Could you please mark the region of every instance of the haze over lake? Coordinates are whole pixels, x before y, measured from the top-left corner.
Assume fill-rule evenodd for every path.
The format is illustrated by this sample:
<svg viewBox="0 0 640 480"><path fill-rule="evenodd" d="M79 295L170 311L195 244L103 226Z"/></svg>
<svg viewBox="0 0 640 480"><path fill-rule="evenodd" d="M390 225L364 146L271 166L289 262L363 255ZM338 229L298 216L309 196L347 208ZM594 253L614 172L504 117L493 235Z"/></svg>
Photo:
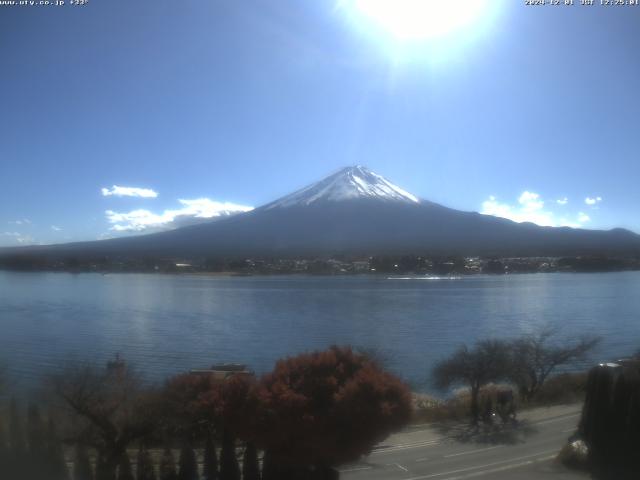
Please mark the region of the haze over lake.
<svg viewBox="0 0 640 480"><path fill-rule="evenodd" d="M13 377L25 386L70 358L103 362L118 351L151 379L159 380L169 374L222 362L242 362L260 373L270 370L278 358L311 349L319 349L335 343L380 348L390 359L390 367L418 389L428 390L429 371L434 362L452 352L459 344L489 337L508 337L534 331L539 325L560 325L565 338L593 333L605 337L593 358L597 361L613 360L640 349L640 272L585 274L538 274L495 276L468 276L455 279L422 279L369 276L313 277L309 276L227 277L184 275L27 273L0 272L0 361L6 362Z"/></svg>

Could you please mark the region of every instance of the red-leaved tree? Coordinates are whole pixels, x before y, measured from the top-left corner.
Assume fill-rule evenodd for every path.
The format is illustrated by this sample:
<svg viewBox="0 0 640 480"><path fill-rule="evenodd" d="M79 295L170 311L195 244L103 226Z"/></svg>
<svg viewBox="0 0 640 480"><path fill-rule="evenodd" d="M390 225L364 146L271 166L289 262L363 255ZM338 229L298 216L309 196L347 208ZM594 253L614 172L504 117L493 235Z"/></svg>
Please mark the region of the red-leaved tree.
<svg viewBox="0 0 640 480"><path fill-rule="evenodd" d="M304 354L279 361L273 372L263 377L254 394L257 400L256 423L250 438L267 451L272 460L282 468L293 470L309 469L322 478L335 466L356 460L363 455L368 454L375 445L407 423L411 414L411 397L409 389L396 377L384 371L365 355L355 353L352 349L334 346L325 351Z"/></svg>
<svg viewBox="0 0 640 480"><path fill-rule="evenodd" d="M202 436L206 438L214 430L215 412L215 402L217 394L217 384L210 375L204 375L187 373L175 376L169 379L166 384L163 393L164 419L165 427L170 435L176 435L189 439Z"/></svg>
<svg viewBox="0 0 640 480"><path fill-rule="evenodd" d="M241 431L246 431L255 428L255 414L257 407L257 398L254 392L255 379L249 376L241 375L234 375L226 379L216 379L212 375L187 373L172 377L166 384L163 396L165 400L165 414L171 433L181 433L188 437L208 437L214 431L221 437L223 430L230 430L234 435Z"/></svg>

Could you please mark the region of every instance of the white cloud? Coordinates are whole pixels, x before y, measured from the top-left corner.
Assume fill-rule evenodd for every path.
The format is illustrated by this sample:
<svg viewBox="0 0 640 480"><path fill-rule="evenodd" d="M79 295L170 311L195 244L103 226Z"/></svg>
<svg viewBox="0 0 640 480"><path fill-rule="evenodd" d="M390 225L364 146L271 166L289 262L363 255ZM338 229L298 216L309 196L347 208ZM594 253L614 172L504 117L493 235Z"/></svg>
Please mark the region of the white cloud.
<svg viewBox="0 0 640 480"><path fill-rule="evenodd" d="M24 218L26 219L22 219L8 222L9 224L18 225L30 225L32 222L28 219Z"/></svg>
<svg viewBox="0 0 640 480"><path fill-rule="evenodd" d="M540 198L539 194L532 192L526 191L521 194L518 201L524 211L531 212L540 211L544 206L544 202Z"/></svg>
<svg viewBox="0 0 640 480"><path fill-rule="evenodd" d="M160 226L171 221L171 217L163 215L156 215L148 210L140 209L124 213L119 213L108 209L105 213L110 224L113 224L110 230L119 231L140 231L150 227L155 227Z"/></svg>
<svg viewBox="0 0 640 480"><path fill-rule="evenodd" d="M602 197L598 196L599 197L586 197L585 200L585 204L591 206L595 205L601 202L602 201Z"/></svg>
<svg viewBox="0 0 640 480"><path fill-rule="evenodd" d="M252 210L253 207L246 206L235 204L228 202L219 202L211 200L207 198L191 199L180 199L179 202L184 206L181 210L174 211L181 215L193 216L197 218L210 218L229 214L226 212L244 212Z"/></svg>
<svg viewBox="0 0 640 480"><path fill-rule="evenodd" d="M563 197L563 198L556 200L556 203L563 206L567 204L568 202L569 201L567 197Z"/></svg>
<svg viewBox="0 0 640 480"><path fill-rule="evenodd" d="M29 235L24 234L17 232L1 232L0 236L8 237L12 239L14 243L21 245L30 245L36 243L33 237Z"/></svg>
<svg viewBox="0 0 640 480"><path fill-rule="evenodd" d="M51 230L58 232L62 230L62 228L55 225L51 225Z"/></svg>
<svg viewBox="0 0 640 480"><path fill-rule="evenodd" d="M583 212L579 212L578 215L578 222L581 224L588 222L591 220L589 216Z"/></svg>
<svg viewBox="0 0 640 480"><path fill-rule="evenodd" d="M152 198L156 198L158 195L158 193L151 189L144 188L130 187L126 187L115 185L113 185L111 189L107 188L102 188L101 191L103 196L114 196L121 197L125 196L129 197Z"/></svg>
<svg viewBox="0 0 640 480"><path fill-rule="evenodd" d="M516 205L499 201L495 196L490 196L482 205L482 209L480 213L505 218L519 223L526 222L531 222L541 226L567 226L577 228L591 219L585 214L580 212L575 220L570 219L563 216L559 216L548 208L545 208L545 202L540 195L534 192L525 191L519 197ZM566 205L558 200L555 203L562 205Z"/></svg>
<svg viewBox="0 0 640 480"><path fill-rule="evenodd" d="M541 200L538 193L526 191L520 195L517 206L499 202L493 195L487 201L483 202L481 213L509 219L518 222L532 222L544 226L554 226L556 223L551 212L544 211L544 201Z"/></svg>
<svg viewBox="0 0 640 480"><path fill-rule="evenodd" d="M21 236L16 238L17 242L23 245L28 245L35 244L36 242L34 238L32 236L28 235L23 235Z"/></svg>
<svg viewBox="0 0 640 480"><path fill-rule="evenodd" d="M145 209L139 209L128 212L117 212L110 210L105 211L108 221L113 225L109 230L121 232L128 231L165 230L196 223L200 223L204 219L227 216L237 213L250 211L254 208L227 202L219 202L204 198L198 199L179 199L182 208L165 210L161 213L154 213Z"/></svg>

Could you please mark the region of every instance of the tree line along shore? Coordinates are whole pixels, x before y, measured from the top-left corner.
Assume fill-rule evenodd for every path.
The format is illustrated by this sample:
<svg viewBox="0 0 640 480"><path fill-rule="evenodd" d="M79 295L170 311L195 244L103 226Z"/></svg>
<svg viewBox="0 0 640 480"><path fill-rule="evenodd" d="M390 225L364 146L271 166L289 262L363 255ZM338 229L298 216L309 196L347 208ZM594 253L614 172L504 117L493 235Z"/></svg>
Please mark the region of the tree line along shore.
<svg viewBox="0 0 640 480"><path fill-rule="evenodd" d="M317 257L285 258L190 258L144 257L135 258L98 256L50 256L35 254L0 255L0 270L20 271L115 272L206 273L224 275L267 275L290 274L333 275L368 274L462 275L485 274L502 274L552 272L603 272L640 270L640 258L598 255L555 257L477 257L412 255L358 256L341 255Z"/></svg>

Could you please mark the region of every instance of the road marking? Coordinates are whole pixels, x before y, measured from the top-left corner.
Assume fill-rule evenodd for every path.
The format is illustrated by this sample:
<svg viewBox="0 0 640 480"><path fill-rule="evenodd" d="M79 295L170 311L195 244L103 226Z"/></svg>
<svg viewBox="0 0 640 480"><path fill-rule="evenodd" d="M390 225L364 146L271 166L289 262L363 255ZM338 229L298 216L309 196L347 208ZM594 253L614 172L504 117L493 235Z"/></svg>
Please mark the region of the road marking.
<svg viewBox="0 0 640 480"><path fill-rule="evenodd" d="M397 463L393 464L396 466L400 469L406 472L408 472L408 469L405 467Z"/></svg>
<svg viewBox="0 0 640 480"><path fill-rule="evenodd" d="M415 460L415 462L419 463L422 462L427 461L430 459L427 457L423 457L425 458L420 458Z"/></svg>
<svg viewBox="0 0 640 480"><path fill-rule="evenodd" d="M575 432L577 429L577 427L572 427L574 428L566 429L562 430L561 433Z"/></svg>
<svg viewBox="0 0 640 480"><path fill-rule="evenodd" d="M427 441L394 445L387 447L378 447L373 451L371 455L376 454L414 448L418 448L424 446L436 445L440 444L447 438L441 437L440 439L436 440ZM567 414L536 422L531 422L530 425L539 425L572 419L581 415L580 411L575 413ZM432 430L432 428L422 430L411 430L407 433L411 434L423 431ZM433 426L433 424L421 424L417 425L413 425L412 427L428 426ZM566 433L565 431L560 433Z"/></svg>
<svg viewBox="0 0 640 480"><path fill-rule="evenodd" d="M554 458L557 451L555 450L546 451L537 453L495 462L483 465L479 465L451 471L431 474L423 476L416 477L412 477L404 480L423 480L431 478L454 474L459 473L467 472L473 470L485 468L494 466L506 463L550 454L551 453L555 454L550 458ZM447 480L453 480L452 478Z"/></svg>
<svg viewBox="0 0 640 480"><path fill-rule="evenodd" d="M414 432L433 430L435 425L438 423L434 422L432 423L415 424L407 426L407 431L402 433L416 433ZM556 421L561 420L567 418L571 418L575 416L581 415L581 411L576 413L562 414L557 417L553 417L551 421ZM531 422L534 424L541 423L546 423L548 420L543 420L540 422ZM418 430L419 427L428 427L423 430ZM522 420L526 420L526 417Z"/></svg>
<svg viewBox="0 0 640 480"><path fill-rule="evenodd" d="M399 451L424 447L439 445L441 444L443 439L435 440L402 444L395 445L385 448L376 448L370 455L376 455L395 452ZM576 413L532 423L534 425L538 425L556 422L570 419L581 415L581 413Z"/></svg>
<svg viewBox="0 0 640 480"><path fill-rule="evenodd" d="M460 456L465 455L492 450L498 448L502 448L505 446L503 445L498 445L486 448L467 451L442 456L444 457L442 458L448 458Z"/></svg>
<svg viewBox="0 0 640 480"><path fill-rule="evenodd" d="M517 468L547 461L554 459L557 455L551 455L549 456L526 461L516 464L508 465L488 470L477 472L455 477L448 477L442 480L461 480L485 475L492 474Z"/></svg>
<svg viewBox="0 0 640 480"><path fill-rule="evenodd" d="M368 466L364 466L360 467L356 467L345 469L339 469L339 472L343 473L359 471L372 469L372 467Z"/></svg>
<svg viewBox="0 0 640 480"><path fill-rule="evenodd" d="M438 443L442 440L440 439L436 440L426 440L415 442L391 445L388 447L376 447L381 450L385 450L391 448L404 447L419 444L423 444L427 443L429 444L434 443Z"/></svg>
<svg viewBox="0 0 640 480"><path fill-rule="evenodd" d="M376 455L390 453L405 450L431 446L438 445L442 442L438 441L428 441L416 443L408 444L397 445L386 448L375 450L370 454L371 456Z"/></svg>
<svg viewBox="0 0 640 480"><path fill-rule="evenodd" d="M574 413L576 414L572 414L564 416L536 422L531 423L534 425L540 425L549 423L553 423L558 421L567 420L581 415L581 413Z"/></svg>

